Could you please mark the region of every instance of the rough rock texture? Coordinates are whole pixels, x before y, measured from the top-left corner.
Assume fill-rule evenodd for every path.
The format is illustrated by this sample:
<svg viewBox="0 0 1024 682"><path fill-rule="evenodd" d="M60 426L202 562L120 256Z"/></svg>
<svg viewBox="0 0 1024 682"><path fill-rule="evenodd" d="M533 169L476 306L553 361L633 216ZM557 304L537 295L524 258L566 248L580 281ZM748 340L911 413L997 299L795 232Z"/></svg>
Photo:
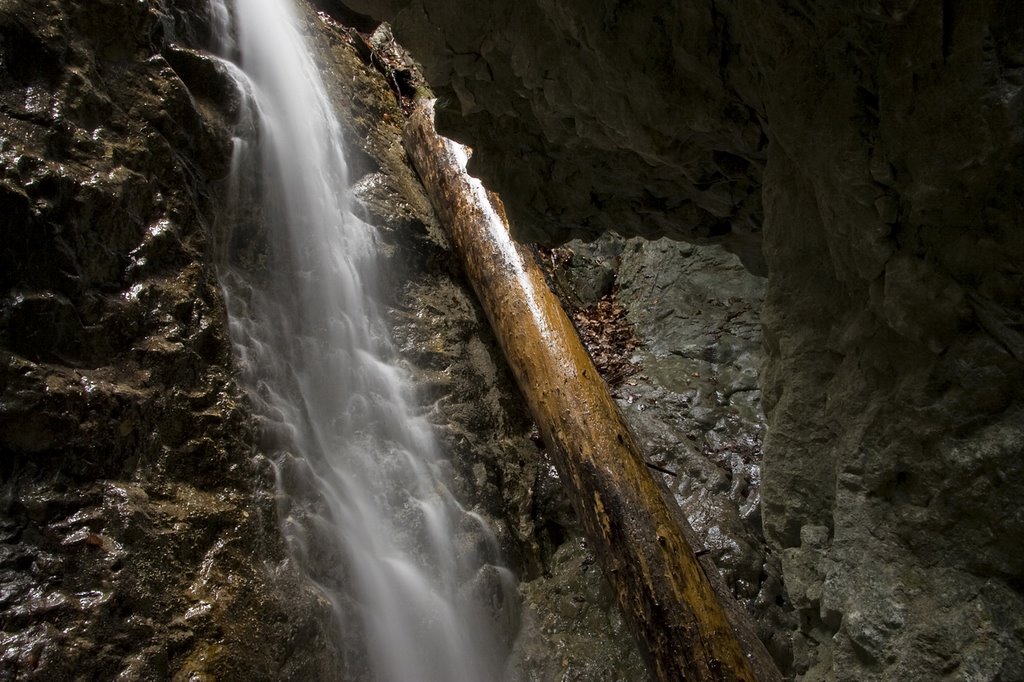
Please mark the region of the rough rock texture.
<svg viewBox="0 0 1024 682"><path fill-rule="evenodd" d="M795 669L806 679L1015 679L1024 677L1024 518L1017 503L1023 491L1024 398L1023 224L1024 9L1006 0L723 1L650 2L495 2L474 6L444 0L349 1L348 6L392 21L399 38L422 60L445 108L439 122L476 149L475 169L503 197L522 235L558 241L611 228L630 235L721 236L756 270L758 237L769 279L762 315L768 356L761 382L769 428L765 448L763 508L766 537L783 558L785 581L800 619L795 648Z"/></svg>
<svg viewBox="0 0 1024 682"><path fill-rule="evenodd" d="M353 148L365 152L352 167L355 195L366 219L380 230L385 278L381 285L400 358L413 379L418 404L435 426L455 495L465 505L488 520L496 535L501 557L519 580L520 603L496 609L508 651L505 678L511 682L641 680L647 673L615 604L615 597L604 581L548 458L537 446L535 431L485 317L457 265L457 259L404 152L399 124L404 116L384 78L363 68L334 22L327 22L321 38L331 46L321 53L322 65L337 90L336 100ZM385 31L377 33L371 43L388 47L391 39ZM461 541L480 541L469 528Z"/></svg>
<svg viewBox="0 0 1024 682"><path fill-rule="evenodd" d="M731 592L753 616L758 632L785 673L791 660L790 613L781 584L779 559L767 547L761 525L761 467L765 420L761 407L757 376L763 358L759 318L766 282L744 270L737 257L718 246L697 246L664 239L652 241L608 235L591 244L575 241L552 251L553 277L571 306L585 310L602 299L621 305L639 346L624 348L635 372L615 387L615 397L641 442L651 464L660 468L663 481L673 492L698 538L708 571L717 568Z"/></svg>
<svg viewBox="0 0 1024 682"><path fill-rule="evenodd" d="M561 242L575 236L591 237L628 223L630 230L651 237L666 235L695 239L730 234L729 242L755 264L760 265L755 236L760 230L760 198L757 181L767 142L758 123L758 113L735 99L728 84L718 77L726 62L720 32L721 16L702 3L674 3L670 9L658 2L497 2L469 11L461 3L442 0L354 0L338 3L392 22L399 39L423 61L428 79L443 103L438 113L438 129L472 143L482 161L469 167L506 198L515 229L527 241L543 236Z"/></svg>
<svg viewBox="0 0 1024 682"><path fill-rule="evenodd" d="M201 43L202 3L179 3L173 12L156 3L24 1L0 6L0 212L4 245L0 255L0 586L0 679L231 679L318 676L333 666L324 644L327 609L290 566L277 536L272 474L256 455L252 425L233 376L223 308L210 257L216 181L225 174L230 150L224 97L209 62L185 46Z"/></svg>
<svg viewBox="0 0 1024 682"><path fill-rule="evenodd" d="M752 268L770 270L762 317L768 358L760 380L770 428L764 444L762 507L767 540L782 561L788 594L798 617L793 665L804 679L1019 679L1024 676L1023 457L1024 314L1021 89L1024 85L1024 10L1009 0L768 1L456 3L445 0L350 1L352 8L392 19L449 106L440 121L476 146L477 170L503 195L523 234L557 241L614 228L629 234L723 239ZM205 44L200 0L149 2L10 0L0 5L0 278L1 676L47 679L82 677L329 677L334 669L323 606L289 566L277 536L271 478L257 456L256 440L234 381L210 250L217 181L226 172L232 100L211 61L190 49ZM481 321L461 286L444 282L444 243L435 235L394 262L422 262L438 284L419 300L412 282L394 299L395 316L430 320L398 334L425 378L424 401L438 410L445 443L467 457L453 458L454 477L483 509L501 498L502 548L530 580L512 666L523 679L634 679L634 660L545 465L528 457L527 422L502 387L508 383L486 337L467 332ZM386 136L368 136L356 164L375 185L373 154L396 155ZM447 370L448 348L465 348L463 370ZM689 342L651 318L653 337ZM416 223L399 207L386 230ZM461 311L447 323L433 318L451 305ZM434 323L450 336L431 338Z"/></svg>
<svg viewBox="0 0 1024 682"><path fill-rule="evenodd" d="M222 296L216 281L221 186L229 167L233 88L207 53L205 2L98 3L25 0L0 6L0 216L4 244L0 264L0 679L356 679L364 671L347 638L338 638L328 605L290 563L278 532L276 487L244 396L235 383ZM521 602L495 606L510 654L508 680L615 680L643 678L643 666L543 454L531 439L531 426L480 312L451 263L448 247L400 145L401 112L382 75L362 62L343 27L307 11L305 24L346 125L355 191L367 219L381 231L388 306L400 355L417 381L418 402L436 426L458 496L496 526L500 552L521 581ZM247 256L259 258L260 236L250 234ZM460 541L480 542L470 528Z"/></svg>

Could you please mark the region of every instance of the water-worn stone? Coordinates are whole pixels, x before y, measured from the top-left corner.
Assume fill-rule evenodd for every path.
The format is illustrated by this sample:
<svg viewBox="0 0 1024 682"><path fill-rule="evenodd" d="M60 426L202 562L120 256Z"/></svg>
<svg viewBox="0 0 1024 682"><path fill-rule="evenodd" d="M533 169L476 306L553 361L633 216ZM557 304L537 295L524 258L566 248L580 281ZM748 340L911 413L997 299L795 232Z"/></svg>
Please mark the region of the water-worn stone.
<svg viewBox="0 0 1024 682"><path fill-rule="evenodd" d="M859 2L495 2L473 6L441 0L349 1L349 5L393 19L448 105L441 122L476 147L475 167L504 197L523 234L558 240L605 230L702 239L721 233L754 269L762 256L770 273L762 316L769 358L759 379L770 427L764 446L762 507L767 538L781 559L798 623L793 662L804 679L1013 679L1022 677L1020 465L1024 347L1021 134L1024 10L1008 0ZM53 678L84 676L246 675L255 670L316 677L326 635L315 596L296 581L276 540L270 477L249 462L255 441L231 373L208 240L217 179L227 171L232 97L197 47L210 44L201 0L143 3L15 0L0 7L0 227L0 343L3 347L0 419L3 483L3 674ZM545 470L527 467L524 424L517 422L505 470L528 474L509 480L474 466L455 474L461 485L504 497L509 559L542 575L557 547L574 548L570 520L553 500ZM453 401L469 451L488 451L473 435L498 413ZM488 376L488 344L465 341L475 377ZM377 107L357 103L353 138L356 149ZM386 136L365 138L380 155L400 156ZM714 433L714 411L689 410L696 424ZM360 177L378 165L369 151L354 158ZM467 394L487 405L502 404L501 390ZM561 603L549 589L523 607ZM446 395L441 374L424 397Z"/></svg>
<svg viewBox="0 0 1024 682"><path fill-rule="evenodd" d="M244 397L234 382L223 304L213 271L220 249L230 248L258 267L263 242L257 224L220 245L215 227L221 182L229 170L231 126L239 104L232 82L202 47L212 44L204 2L104 4L103 22L83 2L9 3L0 12L4 73L0 81L3 226L1 326L3 388L0 421L4 489L0 565L3 604L0 676L22 679L108 678L239 679L313 679L356 678L366 671L353 638L338 637L328 604L289 562L278 529L274 481ZM402 150L399 124L404 116L383 76L360 59L349 31L327 18L305 10L304 23L346 126L352 178L365 217L377 227L384 265L381 285L402 360L417 382L419 404L435 425L456 494L496 528L502 560L524 579L521 602L494 605L494 616L510 650L509 679L596 679L590 671L608 670L605 680L639 676L642 665L597 571L578 571L593 561L579 542L579 530L530 434L531 428L479 310L450 262L447 244ZM579 592L565 598L591 614L583 625L549 596L570 582ZM503 595L501 574L490 571L468 589ZM459 542L479 545L487 535L464 528Z"/></svg>

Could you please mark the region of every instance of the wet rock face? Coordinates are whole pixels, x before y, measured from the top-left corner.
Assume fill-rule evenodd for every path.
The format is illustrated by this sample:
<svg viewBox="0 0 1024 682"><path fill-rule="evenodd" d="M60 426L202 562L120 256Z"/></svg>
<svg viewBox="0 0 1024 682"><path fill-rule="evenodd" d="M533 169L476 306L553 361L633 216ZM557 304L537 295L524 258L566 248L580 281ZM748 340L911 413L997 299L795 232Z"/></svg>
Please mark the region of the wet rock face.
<svg viewBox="0 0 1024 682"><path fill-rule="evenodd" d="M788 592L800 618L794 664L804 679L888 679L936 674L950 678L1011 679L1023 676L1021 629L1024 524L1015 501L1022 494L1024 339L1021 109L1024 104L1024 11L1006 1L713 2L489 3L478 10L446 0L349 1L346 5L393 21L397 36L422 60L443 101L442 126L477 149L474 169L502 194L522 236L558 241L611 228L630 235L721 236L756 269L745 235L757 237L769 277L761 319L768 356L760 381L769 427L764 446L763 522L768 540L781 553Z"/></svg>
<svg viewBox="0 0 1024 682"><path fill-rule="evenodd" d="M253 426L233 377L222 302L212 267L214 211L217 182L226 173L230 156L231 91L209 59L190 49L205 41L203 3L48 2L5 2L0 12L0 211L5 246L0 253L0 623L3 634L0 676L6 679L171 679L261 677L269 670L302 677L319 675L331 658L324 650L327 609L287 563L277 534L272 474L256 455Z"/></svg>
<svg viewBox="0 0 1024 682"><path fill-rule="evenodd" d="M352 150L364 153L352 167L355 197L365 219L379 229L383 276L380 285L401 365L409 372L415 387L415 401L433 425L452 491L460 503L486 519L496 536L502 562L517 577L519 598L516 603L494 603L494 625L501 634L506 655L505 679L510 682L548 680L611 682L646 677L644 664L576 519L552 465L538 445L534 427L484 315L458 265L456 257L403 150L399 123L404 117L383 77L355 66L355 52L344 44L344 35L330 24L322 34L325 73L330 77ZM486 540L477 529L461 529L459 543L483 545ZM373 40L378 44L390 44L390 35L380 31Z"/></svg>
<svg viewBox="0 0 1024 682"><path fill-rule="evenodd" d="M720 573L729 593L735 596L751 616L758 634L785 673L792 659L789 631L792 616L780 578L780 559L766 544L761 521L762 443L766 429L757 377L763 358L759 317L766 281L746 271L736 257L717 245L698 246L669 240L624 239L609 234L593 244L573 241L554 251L554 280L572 303L583 307L609 297L623 308L638 346L624 348L636 372L613 386L613 393L642 446L654 472L673 493L696 535L693 542L708 570Z"/></svg>
<svg viewBox="0 0 1024 682"><path fill-rule="evenodd" d="M5 242L0 265L0 679L93 679L360 679L367 674L354 637L339 636L328 605L289 562L277 524L282 505L250 409L234 378L224 307L214 270L223 248L258 263L262 243L258 228L220 239L219 194L230 163L231 125L237 108L233 87L202 47L211 44L205 2L101 3L24 0L0 8L0 214ZM522 580L521 599L495 605L494 615L508 651L508 679L638 680L644 669L556 480L530 435L531 427L484 320L451 258L448 246L401 147L401 112L384 78L360 60L344 27L306 10L306 30L345 124L352 179L364 217L378 229L385 275L381 284L402 362L416 380L418 404L434 423L457 496L494 525L505 562ZM458 539L469 547L486 541L477 528L469 528ZM484 581L473 588L502 594Z"/></svg>
<svg viewBox="0 0 1024 682"><path fill-rule="evenodd" d="M442 0L350 1L352 8L391 19L449 105L440 122L477 147L476 170L503 194L523 236L560 240L614 228L628 234L723 239L752 268L770 270L761 316L768 358L758 380L767 417L761 506L766 540L779 558L796 618L793 662L802 679L1016 679L1024 677L1021 582L1024 308L1020 124L1024 15L1014 2L766 2L488 3L479 7ZM330 678L337 669L323 606L288 565L277 532L273 486L231 370L222 303L211 268L217 185L228 169L232 92L197 47L210 44L201 0L145 3L15 0L0 7L0 412L2 676L35 679L192 676ZM401 163L397 132L369 134L374 122L399 117L383 84L323 60L334 81L376 94L377 105L355 103L350 120L368 212L378 211L400 287L391 302L401 344L451 458L456 487L501 523L501 549L528 579L522 604L500 611L517 634L511 666L520 679L629 679L638 666L547 468L529 443L528 422L506 390L508 380L463 286L452 282L443 244L415 192L375 178L382 167ZM722 414L715 385L702 383L702 403L678 388L637 390L632 406L668 401L683 418L645 427L655 448L700 426L680 465L719 496L685 482L675 492L700 507L741 498L750 469L737 448L714 450L739 434ZM698 277L688 258L676 253L663 273L635 270L636 324L649 328L652 367L669 383L694 373L741 387L746 375L703 355L703 345L641 295L651 281L671 297L688 290L670 271ZM746 600L753 597L757 541L741 503L722 537L749 539L715 548ZM341 50L343 39L310 21L310 31ZM748 410L743 389L723 406ZM750 334L722 346L742 355Z"/></svg>

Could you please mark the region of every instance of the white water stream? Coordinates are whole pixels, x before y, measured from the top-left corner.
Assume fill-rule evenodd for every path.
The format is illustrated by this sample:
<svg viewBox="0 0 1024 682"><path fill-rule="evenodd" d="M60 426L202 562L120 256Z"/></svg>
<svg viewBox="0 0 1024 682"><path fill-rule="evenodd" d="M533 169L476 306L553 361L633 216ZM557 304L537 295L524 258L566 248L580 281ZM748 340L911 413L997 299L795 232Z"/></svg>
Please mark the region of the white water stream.
<svg viewBox="0 0 1024 682"><path fill-rule="evenodd" d="M459 507L438 474L437 448L425 419L415 415L407 400L411 390L394 357L386 326L372 299L376 269L374 229L354 216L349 207L347 174L340 127L303 36L292 0L210 0L228 70L234 75L243 105L238 126L227 221L236 230L229 243L246 250L246 240L265 240L267 248L252 248L250 254L229 254L220 274L228 303L232 339L246 388L262 420L278 476L283 530L294 558L334 606L342 651L359 650L371 679L396 682L500 680L501 657L486 609L477 595L507 587L507 572L493 565L497 556L480 557L463 537L491 537L479 517Z"/></svg>

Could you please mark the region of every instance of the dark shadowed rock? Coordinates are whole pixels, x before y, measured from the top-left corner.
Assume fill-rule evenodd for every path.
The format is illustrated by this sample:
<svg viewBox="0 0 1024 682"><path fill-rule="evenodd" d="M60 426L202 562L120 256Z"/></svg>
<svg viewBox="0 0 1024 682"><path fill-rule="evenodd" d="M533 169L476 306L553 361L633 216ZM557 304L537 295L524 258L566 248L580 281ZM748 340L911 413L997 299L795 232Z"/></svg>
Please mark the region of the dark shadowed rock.
<svg viewBox="0 0 1024 682"><path fill-rule="evenodd" d="M204 33L203 3L179 3L170 10L156 3L41 1L5 3L0 10L0 209L4 246L0 256L0 515L3 652L0 656L0 677L7 679L228 679L323 676L332 666L326 604L289 563L278 538L272 473L255 448L255 430L234 380L223 305L212 265L217 184L229 168L232 91L212 60L193 50Z"/></svg>
<svg viewBox="0 0 1024 682"><path fill-rule="evenodd" d="M439 120L449 133L476 147L473 170L502 194L521 236L557 242L614 229L627 235L719 238L756 270L759 251L770 276L761 317L768 356L760 382L769 426L765 446L763 507L765 535L782 557L787 585L799 618L794 664L804 679L1012 679L1024 676L1020 547L1024 537L1020 509L1024 355L1024 205L1024 126L1024 10L1005 0L964 3L935 0L811 2L499 2L471 7L446 0L349 1L347 5L392 21L397 35L423 63L443 105Z"/></svg>
<svg viewBox="0 0 1024 682"><path fill-rule="evenodd" d="M764 536L781 565L795 615L793 666L802 680L1017 679L1024 677L1022 462L1024 435L1024 205L1024 10L1010 0L855 2L494 2L475 5L439 0L349 1L351 10L388 19L425 68L444 105L438 119L449 132L475 146L474 170L501 192L522 236L556 242L605 232L725 243L753 270L769 272L760 317L767 357L757 382L767 419L761 493ZM325 605L287 562L277 532L273 483L233 373L214 267L219 181L228 173L234 94L201 48L211 43L203 2L13 0L0 7L0 404L2 676L32 679L222 677L330 678L337 669ZM616 679L639 666L529 433L478 311L452 275L444 246L397 143L399 112L384 80L358 66L343 32L310 14L308 28L325 50L319 61L348 106L353 173L390 258L397 337L451 458L454 481L474 507L498 520L500 547L528 579L523 603L496 609L511 633L523 612L512 665L519 678ZM738 444L762 429L737 430L727 411L756 414L748 345L755 343L753 310L741 311L716 345L706 339L731 313L732 262L697 262L682 249L647 245L620 272L620 296L638 303L630 315L647 340L646 372L659 384L622 393L654 447L692 475L675 492L698 507L740 501L750 469ZM757 574L758 538L740 513L727 512L717 553L743 599L757 601L771 582ZM663 424L639 409L654 400L678 407ZM682 302L715 312L698 325ZM259 231L237 243L259 256ZM346 13L367 30L374 21Z"/></svg>
<svg viewBox="0 0 1024 682"><path fill-rule="evenodd" d="M265 261L259 217L247 214L226 244L218 213L239 104L234 85L204 48L212 43L204 1L93 4L57 0L7 3L0 11L0 215L6 247L0 252L0 624L0 677L7 679L358 679L366 675L358 639L330 620L331 607L289 561L277 526L280 510L307 502L279 500L265 450L273 443L259 429L235 380L216 265L225 249L257 268ZM383 75L361 60L350 31L308 10L303 20L346 127L352 179L365 218L378 229L386 275L381 283L402 361L417 382L416 403L434 421L456 494L496 529L498 547L479 547L492 560L498 552L522 582L522 599L492 604L510 656L509 679L618 679L642 677L642 664L553 478L482 315L449 258L448 245L400 145L402 113ZM491 569L470 588L489 596L503 595L502 575ZM470 546L488 542L477 526L460 529L458 542Z"/></svg>

